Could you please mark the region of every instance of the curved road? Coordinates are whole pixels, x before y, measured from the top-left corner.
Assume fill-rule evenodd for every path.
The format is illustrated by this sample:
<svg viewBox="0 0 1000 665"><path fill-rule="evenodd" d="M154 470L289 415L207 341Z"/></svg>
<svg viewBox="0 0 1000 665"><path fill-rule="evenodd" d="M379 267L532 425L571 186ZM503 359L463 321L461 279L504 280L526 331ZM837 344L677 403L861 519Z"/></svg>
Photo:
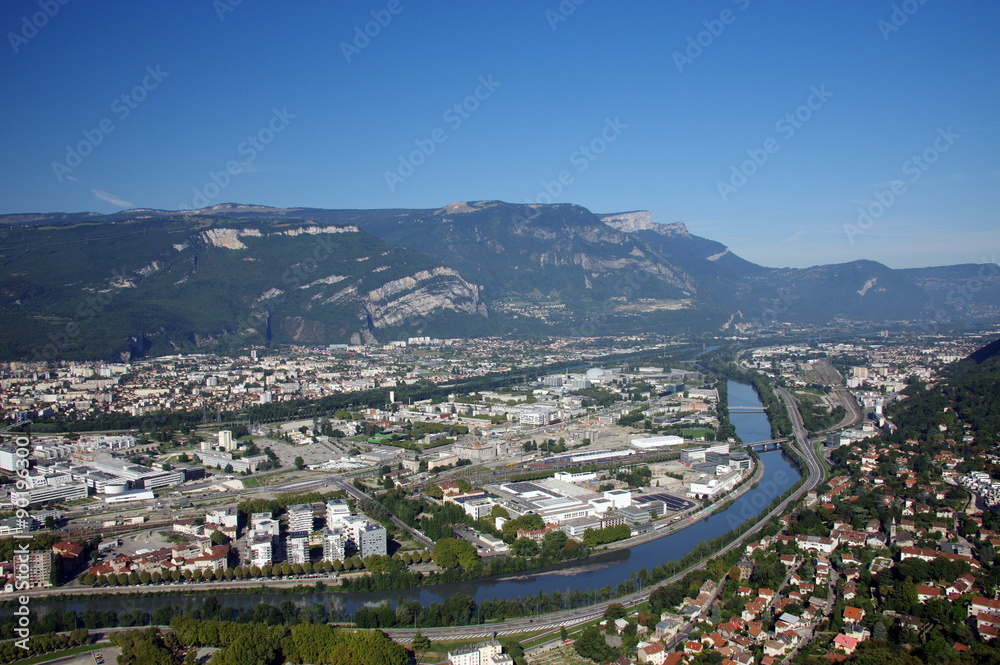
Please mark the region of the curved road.
<svg viewBox="0 0 1000 665"><path fill-rule="evenodd" d="M535 631L556 631L562 626L570 626L595 619L603 615L608 605L612 603L621 603L628 607L636 605L647 600L655 586L628 595L586 607L547 614L536 618L509 619L500 624L488 624L469 626L414 629L388 629L383 631L397 641L410 641L416 631L434 640L458 640L482 638ZM809 491L819 486L824 478L824 471L810 443L800 414L791 395L782 388L777 388L776 392L786 404L793 425L795 444L789 443L807 463L807 475L804 483L788 497L759 519L755 525L724 548L712 554L710 558L724 554L741 545L760 531L767 522L786 511L788 506L796 502ZM680 580L685 575L704 566L708 558L693 564L656 585L669 584Z"/></svg>
<svg viewBox="0 0 1000 665"><path fill-rule="evenodd" d="M704 566L708 557L691 565L654 586L628 595L586 607L543 615L535 618L510 619L500 623L467 626L412 629L387 629L383 631L395 640L403 642L411 641L415 633L419 632L434 640L458 640L473 639L530 632L554 632L563 626L571 626L598 618L603 615L609 603L618 603L633 606L647 600L655 587L679 581L685 575ZM759 519L755 525L728 545L711 555L711 559L733 550L758 533L768 521L784 512L789 505L797 501L808 491L814 489L823 481L824 471L809 441L800 415L792 397L786 390L777 387L776 392L786 404L793 424L795 443L789 443L805 459L807 466L807 475L804 483L797 490Z"/></svg>

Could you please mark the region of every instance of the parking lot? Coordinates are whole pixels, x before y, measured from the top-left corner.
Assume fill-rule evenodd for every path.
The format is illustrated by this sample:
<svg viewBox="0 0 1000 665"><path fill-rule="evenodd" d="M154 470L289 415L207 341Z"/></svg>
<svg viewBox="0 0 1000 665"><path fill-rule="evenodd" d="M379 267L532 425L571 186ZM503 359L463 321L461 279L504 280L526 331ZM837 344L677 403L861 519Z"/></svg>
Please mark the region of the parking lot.
<svg viewBox="0 0 1000 665"><path fill-rule="evenodd" d="M131 556L135 555L139 550L157 550L173 546L175 543L160 533L164 531L169 531L168 527L160 527L156 529L152 529L121 537L121 545L114 548L115 553Z"/></svg>
<svg viewBox="0 0 1000 665"><path fill-rule="evenodd" d="M262 450L268 446L274 451L283 467L289 467L293 465L296 457L301 457L306 465L322 463L340 457L341 453L332 446L324 443L316 443L304 445L291 445L284 442L268 438L260 438L255 440L258 447Z"/></svg>

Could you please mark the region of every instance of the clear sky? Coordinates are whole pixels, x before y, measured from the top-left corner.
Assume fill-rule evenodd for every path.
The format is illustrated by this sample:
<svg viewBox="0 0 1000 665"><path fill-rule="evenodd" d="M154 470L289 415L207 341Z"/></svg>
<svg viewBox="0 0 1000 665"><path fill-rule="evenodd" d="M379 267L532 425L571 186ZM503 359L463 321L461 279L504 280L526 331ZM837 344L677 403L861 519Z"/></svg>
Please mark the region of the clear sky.
<svg viewBox="0 0 1000 665"><path fill-rule="evenodd" d="M1000 252L1000 49L998 4L928 0L844 2L729 0L690 2L584 0L432 2L428 0L335 1L177 0L6 0L0 8L0 65L5 91L0 158L0 212L113 211L133 207L176 209L233 201L286 207L367 208L436 208L457 200L498 199L514 202L573 202L600 213L648 208L658 222L685 221L694 233L722 242L749 260L775 267L874 259L896 268L999 260Z"/></svg>

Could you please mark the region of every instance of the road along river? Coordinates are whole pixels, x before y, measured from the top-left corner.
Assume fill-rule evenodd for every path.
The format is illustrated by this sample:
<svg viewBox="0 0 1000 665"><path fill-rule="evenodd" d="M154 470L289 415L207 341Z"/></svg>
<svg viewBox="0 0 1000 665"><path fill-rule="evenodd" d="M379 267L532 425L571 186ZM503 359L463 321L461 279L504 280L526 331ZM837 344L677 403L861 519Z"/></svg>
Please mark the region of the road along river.
<svg viewBox="0 0 1000 665"><path fill-rule="evenodd" d="M513 578L489 579L412 588L360 593L340 593L328 591L317 593L230 593L223 590L211 594L222 606L241 608L261 603L278 604L288 600L298 606L326 605L332 616L348 617L359 607L400 599L415 600L426 606L435 601L441 602L457 593L469 594L479 601L497 598L512 599L557 591L594 590L607 586L614 587L642 569L650 570L661 564L681 558L693 549L700 541L713 539L728 532L746 520L761 513L770 503L798 480L801 475L781 452L769 452L759 456L764 465L764 476L759 484L734 501L729 508L673 534L631 548L596 556L555 569ZM88 609L126 611L138 609L150 612L161 606L175 604L199 606L210 596L204 593L159 595L140 593L134 595L97 598L81 595L61 601L48 601L43 598L32 599L32 610L40 615L52 610L83 610ZM732 421L741 439L746 443L771 440L770 427L765 413L734 413ZM762 407L750 385L730 381L728 385L729 406Z"/></svg>

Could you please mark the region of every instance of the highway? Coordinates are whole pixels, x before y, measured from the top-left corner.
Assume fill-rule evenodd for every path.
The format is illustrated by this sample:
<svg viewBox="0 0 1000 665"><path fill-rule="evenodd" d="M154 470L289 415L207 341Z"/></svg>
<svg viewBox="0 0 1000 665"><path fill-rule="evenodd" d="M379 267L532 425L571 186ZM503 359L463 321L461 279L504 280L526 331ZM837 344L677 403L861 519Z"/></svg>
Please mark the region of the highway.
<svg viewBox="0 0 1000 665"><path fill-rule="evenodd" d="M601 617L609 604L620 603L628 607L637 605L647 600L655 587L678 581L690 572L703 568L707 562L708 557L691 565L654 586L619 598L578 609L561 611L532 618L508 619L501 624L432 628L423 628L418 631L434 640L459 640L491 637L495 631L499 636L536 631L556 631L562 626L572 626ZM782 388L777 388L776 392L786 404L793 426L795 443L788 442L806 462L807 472L805 481L797 490L760 518L750 529L710 557L714 558L738 547L761 531L771 519L782 514L809 491L819 486L824 481L824 471L810 443L800 414L791 395ZM390 629L384 631L397 641L410 641L417 629Z"/></svg>
<svg viewBox="0 0 1000 665"><path fill-rule="evenodd" d="M808 466L808 472L807 481L803 487L807 491L814 489L823 481L825 473L821 464L808 438L808 433L805 427L800 413L791 394L785 389L781 387L775 387L775 393L784 401L792 423L795 442L795 448L806 461Z"/></svg>
<svg viewBox="0 0 1000 665"><path fill-rule="evenodd" d="M419 632L434 640L461 640L487 638L494 636L512 635L530 632L555 633L563 626L573 626L601 617L610 603L621 603L627 607L634 606L647 600L656 587L678 581L690 572L703 568L707 562L707 558L691 565L672 576L656 584L628 595L585 607L532 617L508 619L500 623L483 624L467 626L420 628ZM809 440L801 416L790 393L782 388L776 388L776 393L785 402L793 425L794 441L789 443L806 462L807 472L805 482L792 494L758 519L750 529L710 557L710 559L742 546L747 541L755 537L771 519L783 513L809 491L816 488L824 480L824 471ZM384 631L393 639L402 642L411 641L418 629L388 629ZM393 518L393 522L430 548L435 544L419 532L415 532L407 525ZM344 479L336 484L357 498L369 498Z"/></svg>

